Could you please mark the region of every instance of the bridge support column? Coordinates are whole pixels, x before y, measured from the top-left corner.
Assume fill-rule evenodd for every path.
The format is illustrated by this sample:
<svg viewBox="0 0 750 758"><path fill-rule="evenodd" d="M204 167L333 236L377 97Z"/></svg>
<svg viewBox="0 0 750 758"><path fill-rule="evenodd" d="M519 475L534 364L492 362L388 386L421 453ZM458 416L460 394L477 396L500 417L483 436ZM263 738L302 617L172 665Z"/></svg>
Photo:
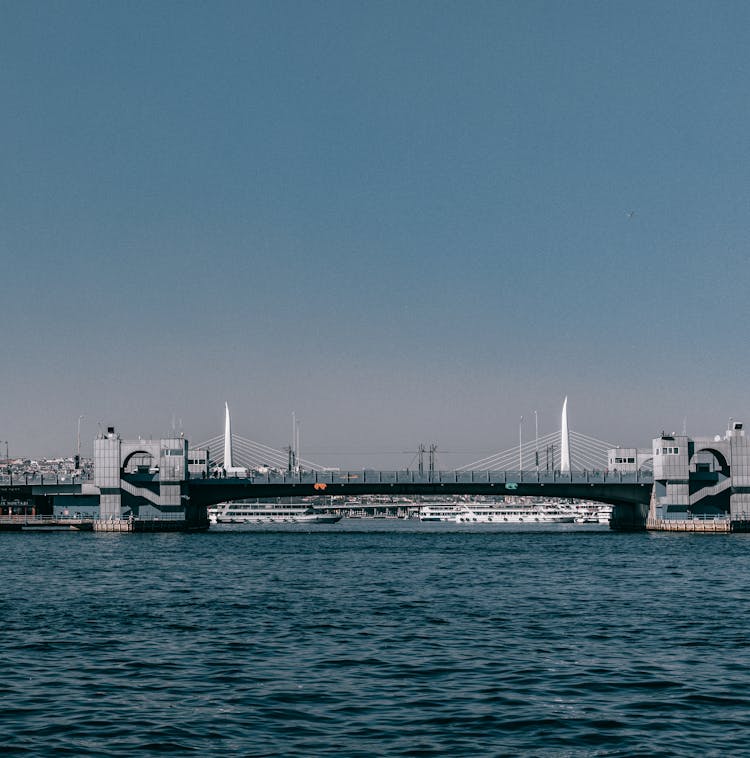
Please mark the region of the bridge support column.
<svg viewBox="0 0 750 758"><path fill-rule="evenodd" d="M645 531L647 527L647 522L649 507L647 503L637 503L633 504L624 504L614 505L610 521L610 529L617 531Z"/></svg>
<svg viewBox="0 0 750 758"><path fill-rule="evenodd" d="M730 517L731 521L741 521L745 522L750 521L750 492L733 492L730 496Z"/></svg>

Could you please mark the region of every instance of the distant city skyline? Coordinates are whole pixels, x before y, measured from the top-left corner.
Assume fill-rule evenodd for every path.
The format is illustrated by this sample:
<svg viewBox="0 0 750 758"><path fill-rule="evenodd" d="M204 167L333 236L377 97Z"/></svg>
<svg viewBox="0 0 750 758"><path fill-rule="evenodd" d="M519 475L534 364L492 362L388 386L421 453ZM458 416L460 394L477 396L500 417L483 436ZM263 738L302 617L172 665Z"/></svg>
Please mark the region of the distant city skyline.
<svg viewBox="0 0 750 758"><path fill-rule="evenodd" d="M523 438L532 438L535 409L541 434L558 428L563 397L568 396L571 429L625 446L645 446L663 429L702 435L724 432L728 417L750 421L748 322L750 191L747 80L750 6L743 3L660 2L637 4L510 2L439 3L279 2L177 4L5 3L0 11L0 86L5 116L2 121L0 327L5 338L0 434L12 457L70 455L76 450L79 416L83 455L100 427L114 426L126 437L160 437L177 423L195 443L221 433L226 400L236 433L278 448L290 444L292 412L300 419L302 455L345 466L394 465L420 444L437 443L447 468L517 444L521 417Z"/></svg>

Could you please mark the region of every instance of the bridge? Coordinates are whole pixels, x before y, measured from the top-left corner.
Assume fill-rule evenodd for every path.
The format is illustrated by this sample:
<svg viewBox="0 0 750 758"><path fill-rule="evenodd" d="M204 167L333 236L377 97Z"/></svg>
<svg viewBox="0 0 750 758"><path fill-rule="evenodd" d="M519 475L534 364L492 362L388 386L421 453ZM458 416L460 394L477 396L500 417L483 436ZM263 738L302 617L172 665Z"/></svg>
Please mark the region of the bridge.
<svg viewBox="0 0 750 758"><path fill-rule="evenodd" d="M193 447L181 435L157 440L122 440L112 427L94 441L94 480L84 482L28 480L0 485L0 514L16 520L21 513L48 518L57 514L63 519L87 517L101 528L127 530L128 526L161 524L166 528L206 528L208 506L230 500L320 497L354 499L369 496L445 497L475 495L495 498L532 496L593 500L614 505L613 524L616 528L641 528L644 522L654 481L648 468L621 465L616 472L607 465L608 444L567 430L567 401L563 408L562 429L480 460L449 471L436 469L435 445L430 448L429 467L425 469L421 456L417 468L392 471L366 469L351 471L329 469L300 457L298 425L293 423L292 443L285 452L232 434L229 410L226 405L224 434Z"/></svg>
<svg viewBox="0 0 750 758"><path fill-rule="evenodd" d="M196 529L208 527L207 508L216 503L235 500L292 497L360 498L366 495L430 497L463 496L566 498L597 501L613 505L611 525L613 529L688 529L700 520L712 519L714 531L750 530L750 444L740 422L733 422L725 435L703 438L663 434L646 449L614 447L568 430L566 401L560 431L497 454L450 471L430 467L392 471L368 469L345 471L308 464L299 456L298 437L287 451L242 442L265 462L248 467L237 461L227 406L222 460L211 459L208 446L191 447L182 435L156 440L122 440L112 427L94 441L94 481L84 482L29 482L0 485L0 516L35 515L91 518L95 528L126 530L133 528Z"/></svg>
<svg viewBox="0 0 750 758"><path fill-rule="evenodd" d="M430 446L429 466L426 470L420 456L417 468L394 471L367 470L347 471L331 470L301 457L297 422L293 418L291 446L283 452L233 434L228 406L225 406L225 433L199 444L201 448L219 450L213 461L214 469L220 475L218 480L191 480L188 485L190 502L203 507L230 500L321 496L356 498L369 495L443 497L447 496L534 497L593 500L614 505L612 525L617 528L641 528L645 520L654 479L647 465L648 456L631 455L632 463L622 463L622 454L616 471L608 471L608 452L616 446L568 429L567 397L562 410L560 430L548 433L507 449L449 471L435 469L435 446ZM417 454L427 452L421 445Z"/></svg>

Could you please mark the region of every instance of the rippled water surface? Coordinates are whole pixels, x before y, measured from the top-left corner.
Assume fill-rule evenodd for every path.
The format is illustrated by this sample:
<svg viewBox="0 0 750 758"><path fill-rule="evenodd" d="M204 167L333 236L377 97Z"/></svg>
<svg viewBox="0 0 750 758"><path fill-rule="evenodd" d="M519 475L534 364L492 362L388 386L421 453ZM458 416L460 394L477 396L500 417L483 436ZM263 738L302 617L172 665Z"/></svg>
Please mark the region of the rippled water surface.
<svg viewBox="0 0 750 758"><path fill-rule="evenodd" d="M605 528L557 527L494 530L402 522L356 521L316 529L228 530L190 535L2 534L0 741L3 755L117 756L171 754L262 756L749 755L750 751L750 541L749 535L615 534Z"/></svg>

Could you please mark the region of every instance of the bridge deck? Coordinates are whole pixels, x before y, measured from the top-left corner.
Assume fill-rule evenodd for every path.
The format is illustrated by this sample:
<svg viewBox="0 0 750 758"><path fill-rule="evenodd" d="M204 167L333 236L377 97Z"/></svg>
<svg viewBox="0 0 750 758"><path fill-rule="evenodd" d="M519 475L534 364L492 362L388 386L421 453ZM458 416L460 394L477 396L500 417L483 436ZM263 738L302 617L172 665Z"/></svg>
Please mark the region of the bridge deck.
<svg viewBox="0 0 750 758"><path fill-rule="evenodd" d="M270 472L262 475L254 474L244 477L222 477L221 481L232 482L248 481L259 484L299 484L322 483L330 484L419 483L423 484L442 483L546 483L640 483L653 484L653 477L650 471L627 472L599 470L552 471L536 470L514 470L444 471L422 472L407 470L394 470L388 471L365 469L364 470L340 471Z"/></svg>
<svg viewBox="0 0 750 758"><path fill-rule="evenodd" d="M616 505L647 504L651 496L652 477L643 473L571 472L433 472L432 476L409 471L357 471L266 475L244 478L193 479L187 482L191 504L202 506L230 500L297 496L306 497L317 495L358 497L364 495L414 495L431 496L464 495L556 497L599 501Z"/></svg>

